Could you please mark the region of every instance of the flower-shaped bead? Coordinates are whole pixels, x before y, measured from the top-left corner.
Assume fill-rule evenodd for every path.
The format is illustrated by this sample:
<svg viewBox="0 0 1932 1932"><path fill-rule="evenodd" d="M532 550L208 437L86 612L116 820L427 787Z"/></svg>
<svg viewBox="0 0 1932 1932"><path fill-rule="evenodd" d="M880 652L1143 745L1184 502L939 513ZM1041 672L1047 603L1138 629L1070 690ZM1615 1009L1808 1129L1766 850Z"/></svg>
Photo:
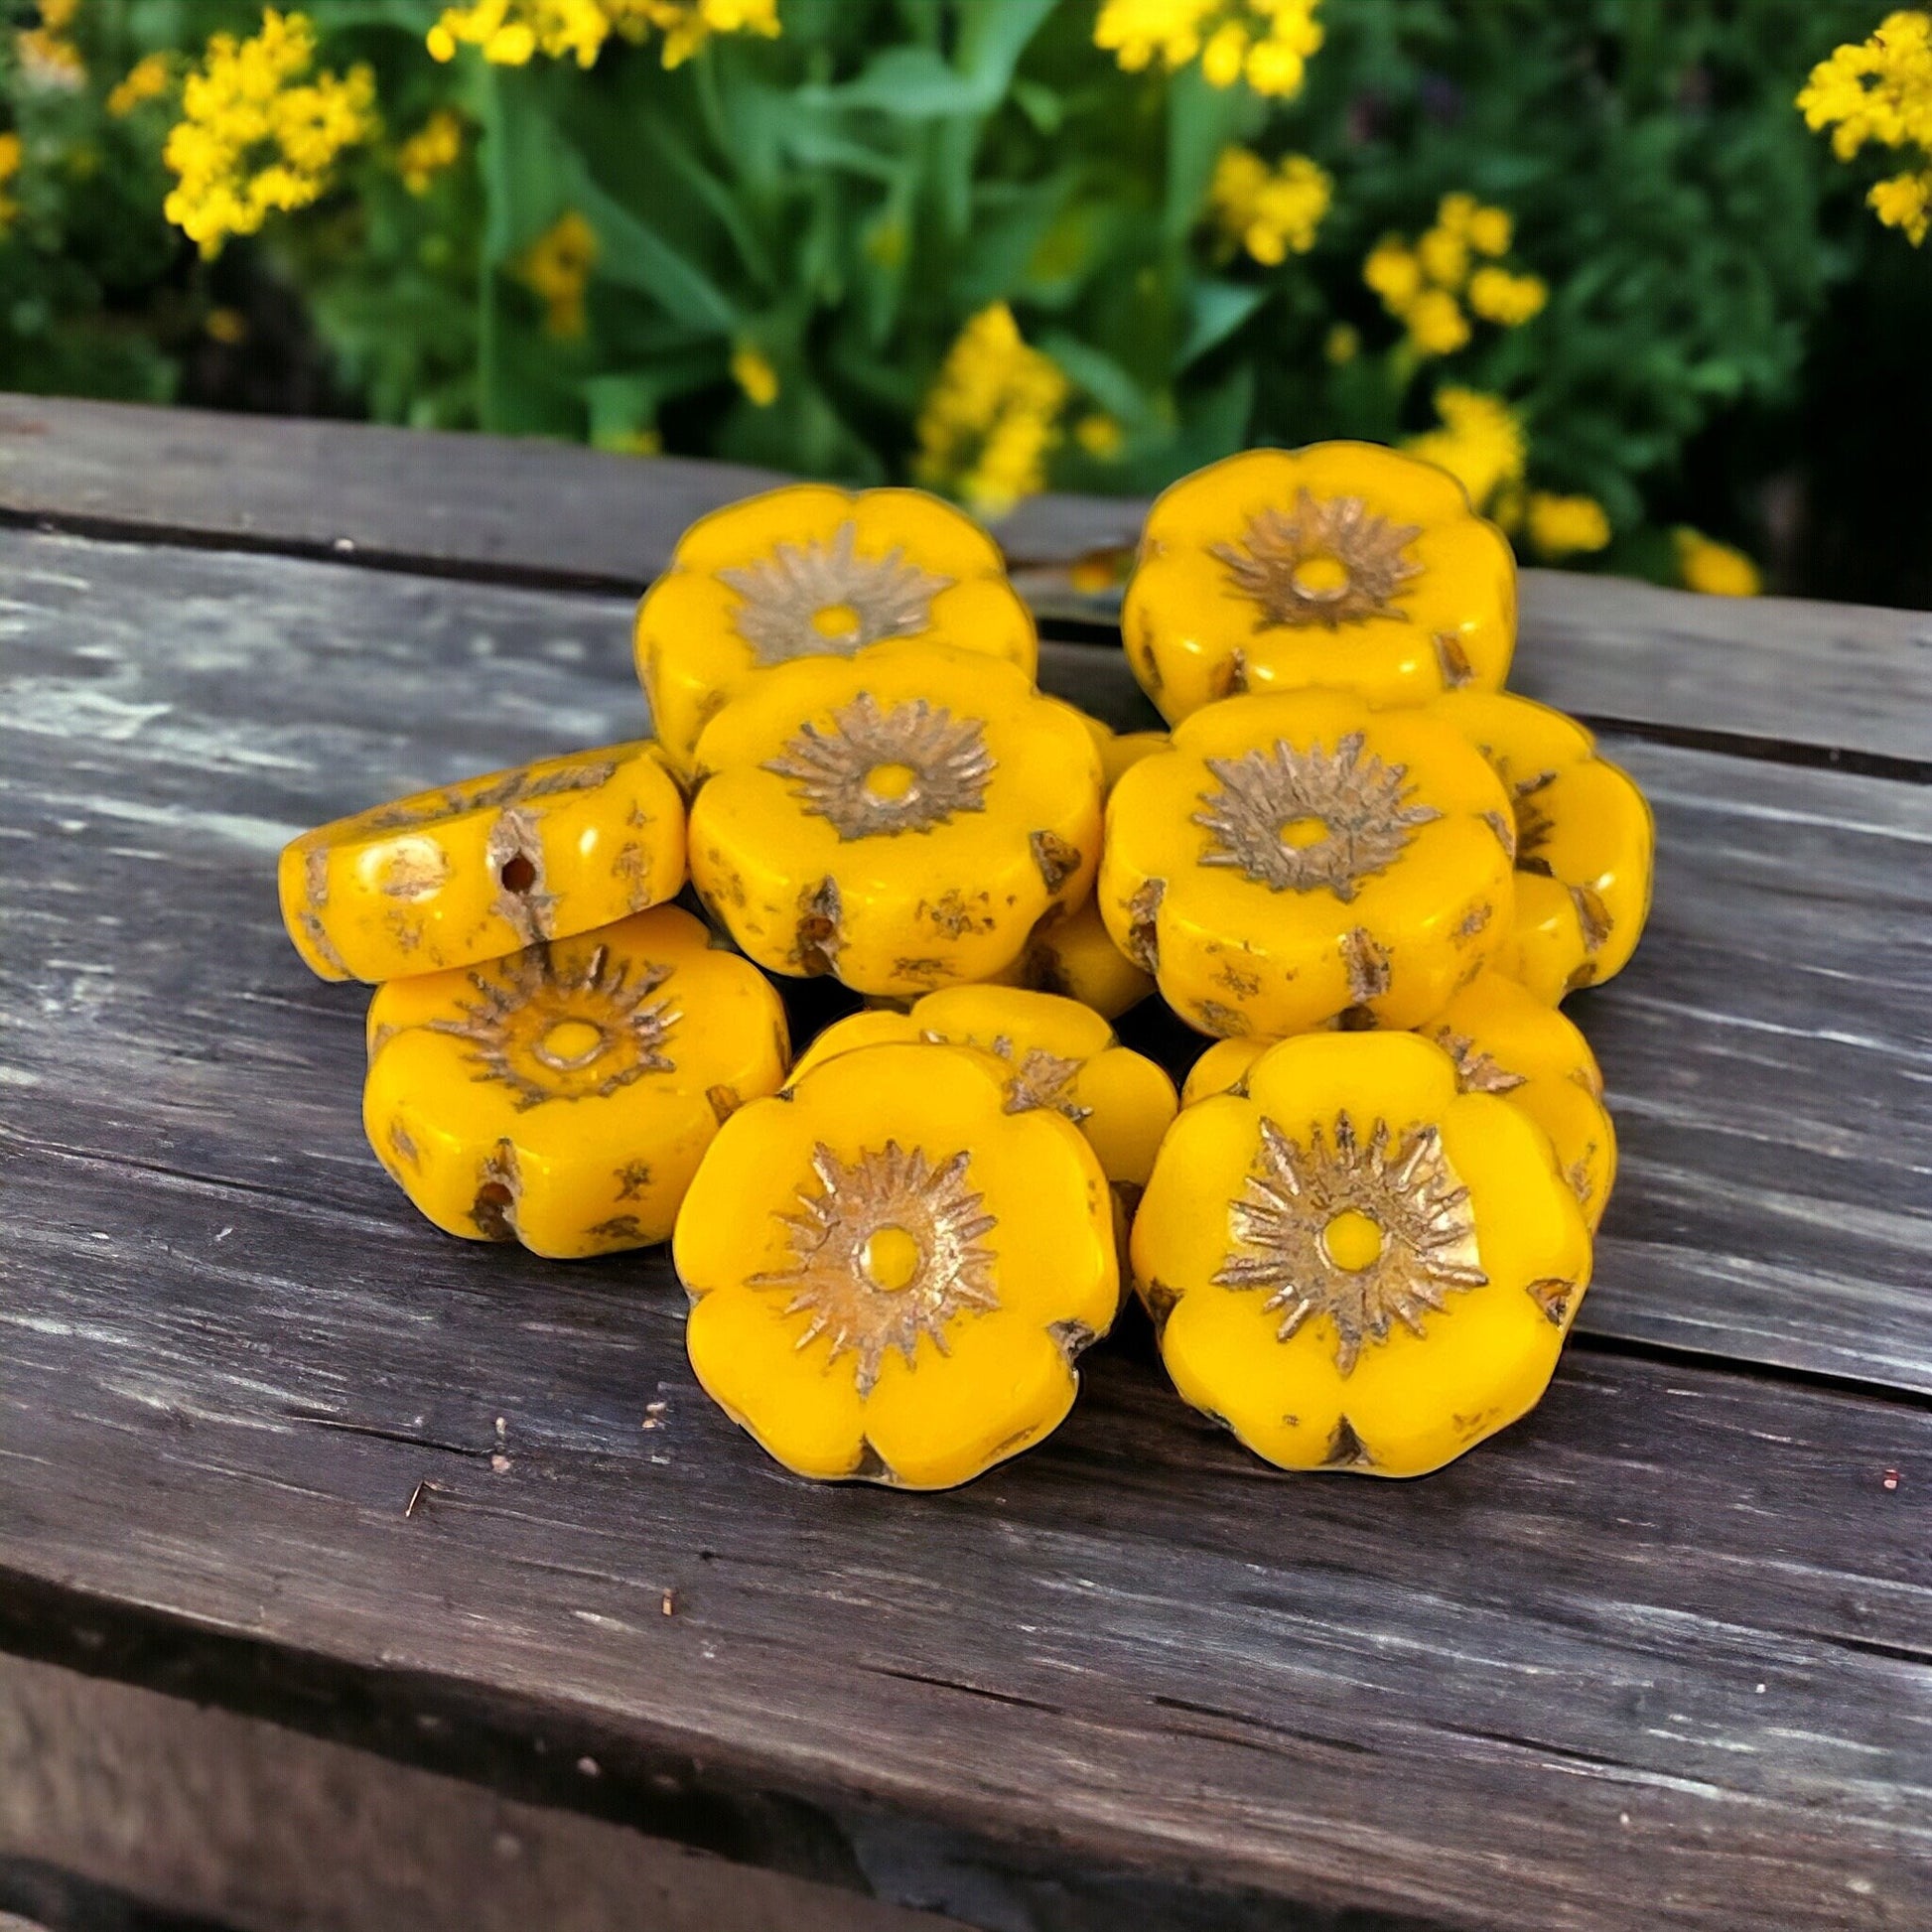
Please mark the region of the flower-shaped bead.
<svg viewBox="0 0 1932 1932"><path fill-rule="evenodd" d="M686 1345L704 1389L775 1458L799 1474L942 1489L964 1481L1050 1434L1073 1404L1078 1350L1111 1324L1120 1295L1107 1183L1095 1154L1076 1128L1050 1107L1012 1113L1002 1068L976 1049L887 1042L834 1055L804 1074L779 1098L747 1105L720 1132L687 1195L673 1244L677 1270L693 1300Z"/></svg>
<svg viewBox="0 0 1932 1932"><path fill-rule="evenodd" d="M1464 685L1499 689L1508 669L1515 636L1515 566L1506 538L1472 509L1460 483L1436 466L1372 445L1337 441L1295 452L1260 449L1224 459L1169 487L1149 513L1121 618L1130 660L1145 689L1171 721L1238 691L1328 686L1355 689L1379 703L1414 703Z"/></svg>
<svg viewBox="0 0 1932 1932"><path fill-rule="evenodd" d="M1120 950L1105 927L1096 898L1090 895L1074 907L1049 914L1033 932L1023 953L995 982L1077 1000L1109 1020L1116 1018L1155 993L1155 981ZM1080 714L1102 758L1103 793L1110 794L1119 777L1141 759L1169 748L1168 734L1159 732L1118 733L1088 714Z"/></svg>
<svg viewBox="0 0 1932 1932"><path fill-rule="evenodd" d="M1348 692L1313 691L1232 699L1195 713L1175 729L1170 750L1142 760L1124 775L1110 799L1098 901L1115 942L1157 978L1165 998L1185 1021L1212 1035L1288 1035L1343 1016L1347 1025L1416 1026L1432 1018L1510 933L1512 877L1506 795L1490 766L1458 732L1421 710L1375 711Z"/></svg>
<svg viewBox="0 0 1932 1932"><path fill-rule="evenodd" d="M690 826L692 876L706 903L750 956L771 971L801 976L829 972L862 993L908 998L948 983L989 980L1017 959L1038 919L1089 891L1098 853L1101 818L1100 759L1074 710L1036 693L1019 669L944 645L902 643L877 646L860 659L811 658L774 668L721 713L702 734Z"/></svg>
<svg viewBox="0 0 1932 1932"><path fill-rule="evenodd" d="M1038 653L1033 617L1006 579L1003 558L992 538L963 512L920 490L886 488L851 492L817 483L784 486L715 511L692 525L676 547L670 568L640 602L634 635L636 662L660 742L676 770L688 772L701 730L716 711L772 667L810 656L855 657L880 642L912 638L940 640L1006 661L1032 677Z"/></svg>
<svg viewBox="0 0 1932 1932"><path fill-rule="evenodd" d="M681 798L654 746L640 741L549 759L417 794L308 832L283 849L277 876L285 926L303 960L324 979L379 981L476 964L547 939L567 937L649 907L677 895L685 879L685 822Z"/></svg>
<svg viewBox="0 0 1932 1932"><path fill-rule="evenodd" d="M1182 1110L1164 1143L1132 1232L1133 1279L1156 1320L1164 1362L1184 1399L1225 1423L1253 1450L1283 1467L1351 1469L1386 1475L1426 1474L1527 1412L1543 1394L1589 1275L1590 1237L1547 1138L1523 1110L1490 1093L1460 1091L1455 1063L1440 1045L1410 1034L1335 1034L1283 1040L1254 1061L1242 1091L1214 1095Z"/></svg>
<svg viewBox="0 0 1932 1932"><path fill-rule="evenodd" d="M785 1078L788 1050L783 1007L770 983L745 960L715 946L702 921L674 906L662 906L567 940L537 946L480 966L388 982L370 1003L363 1124L379 1160L427 1217L449 1233L476 1239L514 1240L543 1256L569 1260L667 1239L686 1188L721 1123L744 1102L774 1092Z"/></svg>
<svg viewBox="0 0 1932 1932"><path fill-rule="evenodd" d="M1570 991L1606 980L1628 963L1649 912L1654 859L1654 826L1648 802L1624 770L1595 754L1593 735L1562 712L1515 695L1471 691L1446 697L1430 710L1454 726L1488 758L1509 794L1515 835L1516 890L1511 945L1498 958L1505 971L1547 1002L1556 1003Z"/></svg>
<svg viewBox="0 0 1932 1932"><path fill-rule="evenodd" d="M1616 1140L1595 1057L1581 1031L1558 1011L1492 967L1454 995L1437 1019L1418 1031L1451 1054L1460 1091L1494 1094L1521 1108L1549 1137L1560 1166L1593 1234L1606 1206L1615 1172ZM1273 1042L1246 1037L1217 1040L1193 1063L1182 1091L1183 1105L1238 1087L1255 1061Z"/></svg>
<svg viewBox="0 0 1932 1932"><path fill-rule="evenodd" d="M794 1082L836 1054L892 1039L977 1047L1000 1061L1010 1113L1049 1108L1080 1127L1100 1160L1109 1181L1135 1199L1149 1176L1158 1147L1178 1106L1173 1082L1156 1062L1122 1045L1100 1014L1071 999L1008 987L986 985L943 989L916 1001L907 1013L863 1012L836 1023L821 1033L795 1064Z"/></svg>
<svg viewBox="0 0 1932 1932"><path fill-rule="evenodd" d="M1044 919L1030 936L1024 953L994 982L1075 1000L1109 1020L1118 1018L1156 991L1154 979L1123 953L1107 930L1096 897L1090 895L1075 910Z"/></svg>

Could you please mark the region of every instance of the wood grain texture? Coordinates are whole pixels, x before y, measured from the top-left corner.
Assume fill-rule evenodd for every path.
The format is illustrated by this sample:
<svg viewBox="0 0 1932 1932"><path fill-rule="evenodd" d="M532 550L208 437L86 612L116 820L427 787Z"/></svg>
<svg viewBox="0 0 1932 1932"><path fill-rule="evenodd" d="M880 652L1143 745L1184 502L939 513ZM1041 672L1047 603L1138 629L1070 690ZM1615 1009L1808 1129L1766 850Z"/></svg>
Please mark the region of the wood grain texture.
<svg viewBox="0 0 1932 1932"><path fill-rule="evenodd" d="M144 1913L190 1916L243 1932L962 1932L954 1923L793 1877L743 1867L608 1823L526 1803L266 1723L37 1663L0 1657L0 1897L16 1875L51 1871L116 1895Z"/></svg>
<svg viewBox="0 0 1932 1932"><path fill-rule="evenodd" d="M1074 1416L1045 1448L959 1493L925 1499L804 1485L768 1464L697 1392L682 1355L682 1304L660 1255L566 1267L443 1238L413 1216L360 1144L361 994L308 979L278 932L272 855L302 825L398 790L641 728L621 601L11 533L0 552L0 1593L59 1586L115 1614L259 1642L266 1674L320 1657L368 1691L401 1677L515 1732L594 1723L638 1757L639 1822L668 1836L789 1805L824 1821L880 1895L1023 1929L1284 1924L1282 1904L1481 1928L1914 1927L1932 1877L1932 1415L1908 1396L1928 1381L1923 1147L1930 794L1917 787L1649 745L1621 747L1657 798L1665 861L1652 939L1629 973L1584 1008L1623 1111L1626 1165L1587 1324L1534 1417L1444 1474L1415 1485L1282 1478L1180 1408L1135 1330L1094 1354ZM1076 646L1049 655L1047 681L1126 723L1139 700L1117 655ZM909 1827L959 1846L975 1892L953 1896L902 1855ZM1739 1372L1753 1362L1826 1370L1867 1393ZM1710 1352L1708 1366L1628 1354L1648 1337Z"/></svg>
<svg viewBox="0 0 1932 1932"><path fill-rule="evenodd" d="M0 538L9 682L1 724L10 847L21 855L0 888L11 940L0 959L0 1015L12 1019L7 1116L23 1132L80 1150L274 1186L322 1148L331 1198L351 1186L371 1213L402 1212L353 1132L354 1045L296 1132L238 1134L235 1123L276 1066L311 1055L316 1015L341 1013L341 998L311 982L282 939L271 863L283 840L321 818L525 756L637 735L647 721L628 663L627 614L621 601L349 572L294 561L141 549L16 534ZM1661 824L1657 904L1648 941L1618 983L1574 1003L1605 1063L1625 1160L1584 1330L1932 1392L1932 1193L1923 1173L1932 1098L1932 790L1632 742L1612 746L1652 792ZM1124 725L1145 715L1118 651L1049 646L1046 681Z"/></svg>
<svg viewBox="0 0 1932 1932"><path fill-rule="evenodd" d="M545 443L0 395L0 516L235 542L376 561L635 589L661 568L681 528L701 511L785 480L772 473L669 458L643 462ZM1932 615L1783 601L1700 598L1615 579L1529 570L1524 575L1516 685L1580 715L1674 731L1739 735L1927 763L1932 758ZM997 531L1043 616L1109 624L1115 603L1074 594L1054 567L1093 550L1133 543L1144 506L1139 500L1050 496L1027 500Z"/></svg>

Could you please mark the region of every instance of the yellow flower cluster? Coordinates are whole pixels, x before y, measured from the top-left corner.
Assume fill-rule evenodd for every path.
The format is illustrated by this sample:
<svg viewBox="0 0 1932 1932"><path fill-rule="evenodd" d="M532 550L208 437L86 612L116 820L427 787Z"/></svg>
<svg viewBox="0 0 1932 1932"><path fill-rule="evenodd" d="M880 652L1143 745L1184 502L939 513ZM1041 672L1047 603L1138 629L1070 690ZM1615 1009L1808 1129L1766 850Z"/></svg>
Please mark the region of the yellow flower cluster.
<svg viewBox="0 0 1932 1932"><path fill-rule="evenodd" d="M1796 101L1812 131L1831 128L1834 153L1842 162L1855 158L1868 141L1895 151L1917 149L1920 163L1874 185L1866 200L1882 223L1900 229L1915 246L1922 243L1932 223L1932 13L1913 10L1893 12L1866 42L1842 46L1815 68Z"/></svg>
<svg viewBox="0 0 1932 1932"><path fill-rule="evenodd" d="M1611 532L1607 514L1595 499L1587 495L1561 495L1538 491L1529 494L1526 509L1526 527L1530 543L1542 557L1553 559L1600 551L1609 543Z"/></svg>
<svg viewBox="0 0 1932 1932"><path fill-rule="evenodd" d="M1495 259L1508 254L1513 238L1513 221L1507 210L1479 204L1473 196L1455 192L1441 199L1436 223L1412 245L1403 235L1386 236L1364 262L1364 282L1379 296L1387 313L1406 325L1410 347L1422 356L1449 355L1467 345L1472 334L1468 314L1503 327L1519 327L1540 312L1547 302L1547 285L1536 275L1512 273Z"/></svg>
<svg viewBox="0 0 1932 1932"><path fill-rule="evenodd" d="M1742 552L1710 538L1692 528L1684 527L1674 533L1680 580L1688 590L1708 595L1743 597L1757 596L1762 588L1761 574L1753 561Z"/></svg>
<svg viewBox="0 0 1932 1932"><path fill-rule="evenodd" d="M37 26L21 29L15 37L15 56L23 76L32 86L53 91L75 91L85 84L86 67L79 50L68 36L78 10L79 0L41 0Z"/></svg>
<svg viewBox="0 0 1932 1932"><path fill-rule="evenodd" d="M1059 440L1059 421L1070 387L1055 362L1024 342L1009 306L998 302L971 318L954 343L919 416L917 475L928 485L952 490L980 512L996 516L1044 486L1044 460Z"/></svg>
<svg viewBox="0 0 1932 1932"><path fill-rule="evenodd" d="M546 303L545 332L554 338L567 339L583 336L586 326L586 293L599 250L597 235L584 215L574 209L565 213L528 248L521 263L521 279Z"/></svg>
<svg viewBox="0 0 1932 1932"><path fill-rule="evenodd" d="M486 62L521 68L540 53L549 58L573 57L583 69L594 65L612 34L640 43L654 30L662 37L661 64L674 69L697 53L714 34L746 33L770 38L781 33L776 0L473 0L473 4L446 7L426 38L429 51L438 62L452 61L460 44L480 47Z"/></svg>
<svg viewBox="0 0 1932 1932"><path fill-rule="evenodd" d="M1307 62L1322 45L1323 31L1313 18L1320 0L1104 0L1093 32L1096 46L1114 53L1119 67L1128 71L1141 71L1157 60L1170 72L1199 60L1204 79L1219 89L1244 79L1256 92L1273 97L1290 97L1303 87Z"/></svg>
<svg viewBox="0 0 1932 1932"><path fill-rule="evenodd" d="M435 178L459 160L463 144L463 124L459 115L447 108L437 108L421 127L401 144L396 153L397 170L409 192L419 197L427 194Z"/></svg>
<svg viewBox="0 0 1932 1932"><path fill-rule="evenodd" d="M0 133L0 236L4 235L18 211L18 204L8 191L8 186L18 174L22 159L22 144L20 136L13 132Z"/></svg>
<svg viewBox="0 0 1932 1932"><path fill-rule="evenodd" d="M1501 397L1451 385L1439 391L1435 400L1441 427L1405 441L1407 451L1448 471L1463 484L1473 505L1480 510L1522 480L1527 462L1527 444L1519 419Z"/></svg>
<svg viewBox="0 0 1932 1932"><path fill-rule="evenodd" d="M169 133L163 159L180 180L163 205L166 215L200 245L204 256L214 256L229 236L258 232L270 212L308 207L327 191L336 159L345 150L369 138L376 128L373 74L359 64L345 76L326 71L304 81L315 52L315 33L307 17L267 9L258 34L240 42L224 32L209 39L202 66L184 83L183 118Z"/></svg>
<svg viewBox="0 0 1932 1932"><path fill-rule="evenodd" d="M1293 154L1282 157L1273 167L1250 149L1231 145L1220 154L1211 183L1209 198L1213 215L1223 234L1259 263L1278 266L1290 252L1306 254L1312 246L1320 222L1328 210L1332 195L1332 178L1310 157Z"/></svg>
<svg viewBox="0 0 1932 1932"><path fill-rule="evenodd" d="M170 84L172 75L172 57L166 52L155 52L143 57L107 94L105 104L109 114L118 118L127 116L140 106L165 94Z"/></svg>

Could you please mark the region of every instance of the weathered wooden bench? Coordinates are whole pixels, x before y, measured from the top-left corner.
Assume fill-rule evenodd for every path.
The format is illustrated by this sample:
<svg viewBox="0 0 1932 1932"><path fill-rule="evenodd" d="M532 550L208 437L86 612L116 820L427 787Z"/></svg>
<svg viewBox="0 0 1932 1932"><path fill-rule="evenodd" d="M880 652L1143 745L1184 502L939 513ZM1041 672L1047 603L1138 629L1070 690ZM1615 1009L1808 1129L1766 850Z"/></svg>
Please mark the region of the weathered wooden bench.
<svg viewBox="0 0 1932 1932"><path fill-rule="evenodd" d="M75 1925L888 1927L922 1907L983 1927L1909 1928L1932 1920L1932 616L1712 599L1530 573L1518 682L1590 720L1655 800L1661 848L1655 918L1633 968L1573 1005L1604 1063L1624 1150L1592 1288L1552 1392L1530 1421L1420 1484L1281 1477L1180 1406L1136 1327L1089 1357L1082 1401L1047 1447L955 1494L926 1498L805 1485L773 1467L696 1391L681 1349L683 1301L660 1254L566 1266L445 1239L408 1209L360 1141L361 994L313 982L280 933L271 861L296 829L394 792L643 728L626 645L630 603L691 514L768 481L749 472L493 442L0 397L0 1907ZM1147 717L1096 602L1070 588L1068 559L1133 535L1133 505L1044 499L1002 532L1043 617L1045 682L1121 724Z"/></svg>

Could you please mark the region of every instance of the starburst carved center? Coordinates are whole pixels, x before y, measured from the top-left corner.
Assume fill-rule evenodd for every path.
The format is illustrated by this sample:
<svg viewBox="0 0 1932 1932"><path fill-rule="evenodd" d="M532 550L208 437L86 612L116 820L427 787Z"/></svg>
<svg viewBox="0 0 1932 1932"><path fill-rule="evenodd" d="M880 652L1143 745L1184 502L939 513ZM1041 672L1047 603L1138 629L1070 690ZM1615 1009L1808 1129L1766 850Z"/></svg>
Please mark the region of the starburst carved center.
<svg viewBox="0 0 1932 1932"><path fill-rule="evenodd" d="M1232 868L1275 892L1328 890L1344 902L1353 898L1361 884L1399 860L1418 827L1443 815L1433 806L1411 803L1406 764L1389 764L1366 751L1362 733L1349 733L1326 755L1318 743L1304 752L1279 739L1270 751L1253 751L1236 758L1204 760L1219 789L1198 794L1205 809L1192 815L1192 822L1208 832L1211 843L1198 862L1203 866Z"/></svg>
<svg viewBox="0 0 1932 1932"><path fill-rule="evenodd" d="M540 945L473 970L469 976L476 997L459 1002L460 1019L432 1022L433 1030L468 1041L467 1058L479 1069L474 1078L506 1084L516 1094L519 1111L553 1100L605 1097L648 1073L674 1070L675 1063L664 1049L681 1016L670 1001L650 998L671 974L668 966L614 960L607 946L596 946L575 966L559 961L552 946Z"/></svg>
<svg viewBox="0 0 1932 1932"><path fill-rule="evenodd" d="M921 1334L946 1354L948 1328L957 1320L998 1308L994 1252L979 1243L998 1223L968 1181L971 1155L964 1150L934 1164L920 1148L906 1151L891 1140L881 1149L864 1149L848 1163L821 1142L813 1151L814 1182L798 1190L801 1212L780 1214L792 1255L790 1266L754 1277L752 1285L791 1292L784 1312L810 1316L794 1346L801 1350L823 1335L831 1340L827 1366L853 1354L859 1393L871 1393L888 1352L896 1349L912 1368Z"/></svg>
<svg viewBox="0 0 1932 1932"><path fill-rule="evenodd" d="M1292 1139L1271 1119L1262 1119L1260 1151L1240 1197L1229 1205L1232 1252L1213 1280L1224 1287L1266 1290L1265 1311L1282 1312L1277 1338L1289 1340L1312 1314L1327 1316L1334 1330L1336 1368L1344 1378L1352 1372L1365 1341L1385 1341L1395 1321L1421 1336L1426 1312L1445 1309L1447 1292L1484 1286L1473 1208L1433 1125L1417 1126L1397 1136L1378 1118L1363 1141L1347 1112L1334 1118L1331 1139L1316 1122L1304 1145Z"/></svg>
<svg viewBox="0 0 1932 1932"><path fill-rule="evenodd" d="M833 713L829 732L807 723L763 768L791 781L791 791L807 812L828 819L842 840L927 831L948 822L955 813L981 811L996 762L986 744L983 723L917 699L883 710L869 693L863 693Z"/></svg>
<svg viewBox="0 0 1932 1932"><path fill-rule="evenodd" d="M1225 568L1233 587L1260 608L1254 628L1322 626L1330 630L1376 619L1408 621L1397 601L1423 568L1408 555L1408 547L1421 533L1421 525L1395 523L1370 511L1361 497L1318 497L1302 487L1291 509L1269 504L1252 515L1240 540L1212 546L1210 552Z"/></svg>
<svg viewBox="0 0 1932 1932"><path fill-rule="evenodd" d="M718 578L742 600L733 622L761 667L812 654L850 656L873 643L929 629L932 601L955 581L911 564L897 545L879 557L856 554L856 526L849 520L841 524L830 542L777 543L766 557L751 565L719 570Z"/></svg>

